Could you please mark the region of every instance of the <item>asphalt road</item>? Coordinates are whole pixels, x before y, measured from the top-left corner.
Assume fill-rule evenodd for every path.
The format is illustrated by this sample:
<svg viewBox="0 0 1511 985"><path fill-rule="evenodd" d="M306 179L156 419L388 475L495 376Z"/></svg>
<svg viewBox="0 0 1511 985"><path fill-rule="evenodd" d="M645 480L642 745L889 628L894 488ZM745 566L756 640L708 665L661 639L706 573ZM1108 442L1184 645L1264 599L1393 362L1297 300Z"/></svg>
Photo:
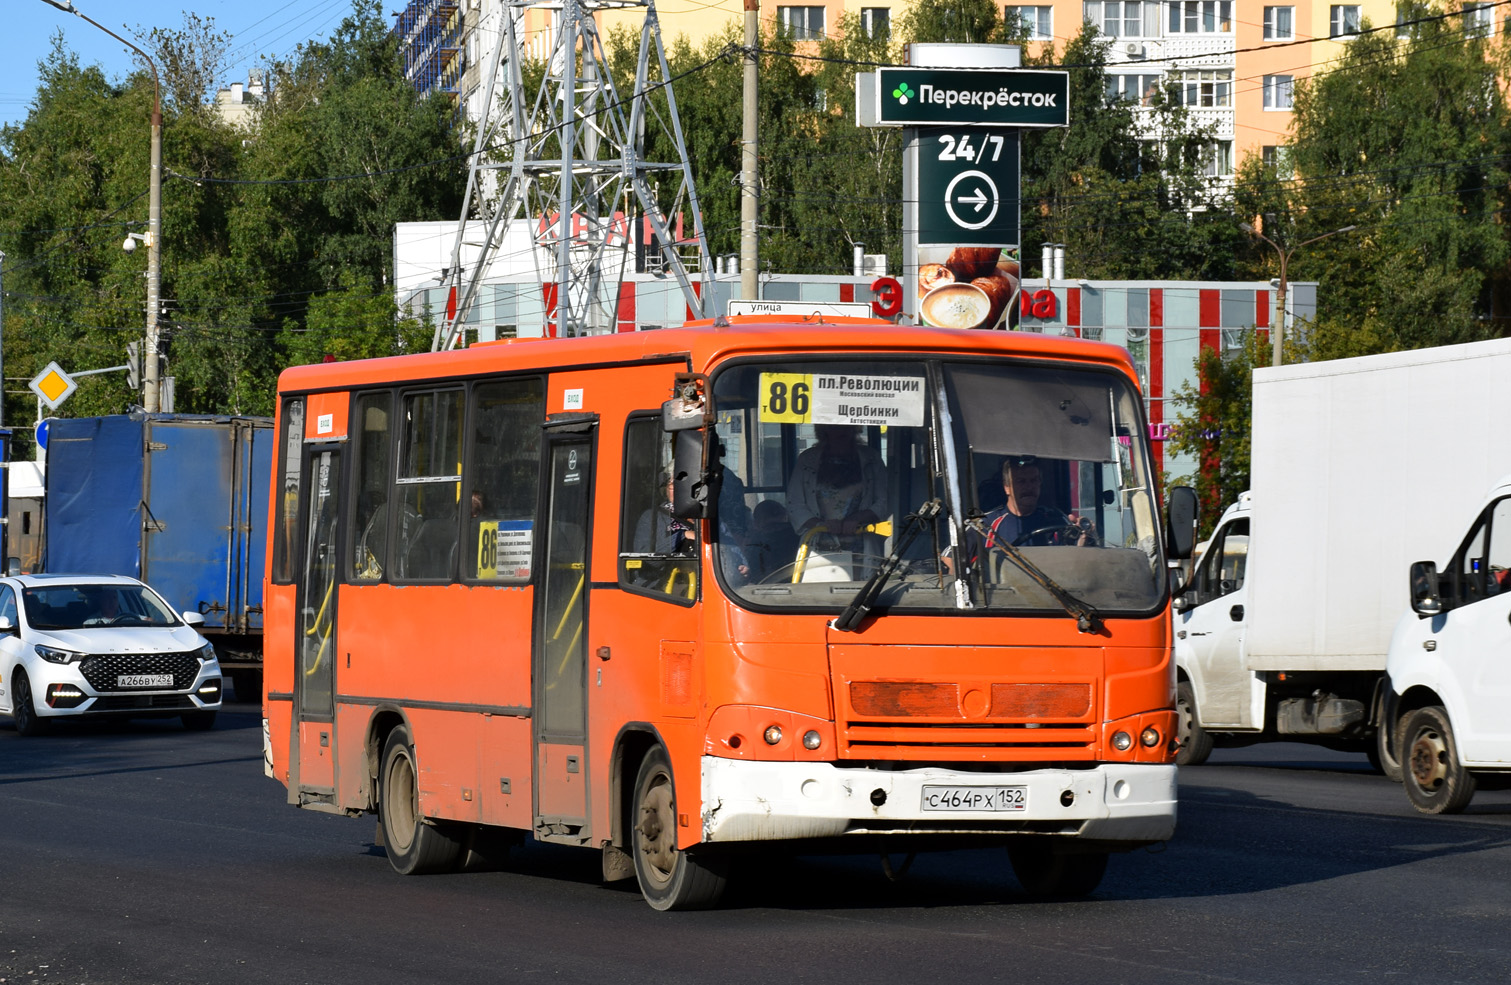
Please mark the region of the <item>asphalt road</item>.
<svg viewBox="0 0 1511 985"><path fill-rule="evenodd" d="M1217 751L1210 765L1183 771L1180 830L1164 849L1116 857L1095 897L1075 903L1035 903L1022 896L999 849L920 855L899 882L888 881L876 857L775 859L747 868L723 910L665 915L646 907L631 883L602 886L595 853L528 844L501 871L409 878L397 876L373 841L374 823L288 808L281 785L261 774L260 717L252 705L232 705L210 733L188 733L172 722L70 728L40 739L20 739L0 717L0 982L96 983L739 982L931 982L1138 983L1507 982L1511 971L1511 793L1482 793L1460 818L1425 818L1411 810L1398 786L1370 773L1363 759L1286 744Z"/></svg>

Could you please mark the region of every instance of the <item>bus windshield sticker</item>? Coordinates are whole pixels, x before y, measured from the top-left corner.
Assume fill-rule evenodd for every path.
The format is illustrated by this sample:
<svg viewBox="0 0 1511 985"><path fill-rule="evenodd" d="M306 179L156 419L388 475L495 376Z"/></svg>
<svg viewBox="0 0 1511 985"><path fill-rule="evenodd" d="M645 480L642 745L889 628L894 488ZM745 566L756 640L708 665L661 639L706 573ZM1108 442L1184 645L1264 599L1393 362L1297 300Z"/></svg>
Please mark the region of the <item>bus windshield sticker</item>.
<svg viewBox="0 0 1511 985"><path fill-rule="evenodd" d="M851 375L840 373L761 373L760 422L767 423L922 426L924 422L926 379L921 375Z"/></svg>
<svg viewBox="0 0 1511 985"><path fill-rule="evenodd" d="M533 521L482 521L479 526L477 574L478 579L496 579L500 578L529 579L533 544Z"/></svg>

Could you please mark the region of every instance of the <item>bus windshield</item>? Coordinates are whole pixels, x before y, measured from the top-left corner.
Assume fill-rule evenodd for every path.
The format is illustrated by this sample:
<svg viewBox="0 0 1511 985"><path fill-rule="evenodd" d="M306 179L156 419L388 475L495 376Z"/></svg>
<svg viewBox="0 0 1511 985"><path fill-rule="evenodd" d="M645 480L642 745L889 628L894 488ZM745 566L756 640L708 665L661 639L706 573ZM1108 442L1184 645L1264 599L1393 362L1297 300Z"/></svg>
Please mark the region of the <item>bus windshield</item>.
<svg viewBox="0 0 1511 985"><path fill-rule="evenodd" d="M877 611L985 609L1016 614L1064 613L1072 600L1102 615L1148 613L1162 600L1165 586L1151 468L1138 395L1122 376L1105 370L1000 360L922 360L914 358L733 363L714 377L713 392L723 470L713 527L718 573L726 592L750 608L843 609L894 551L901 562L877 598ZM943 506L932 520L912 518L933 499Z"/></svg>

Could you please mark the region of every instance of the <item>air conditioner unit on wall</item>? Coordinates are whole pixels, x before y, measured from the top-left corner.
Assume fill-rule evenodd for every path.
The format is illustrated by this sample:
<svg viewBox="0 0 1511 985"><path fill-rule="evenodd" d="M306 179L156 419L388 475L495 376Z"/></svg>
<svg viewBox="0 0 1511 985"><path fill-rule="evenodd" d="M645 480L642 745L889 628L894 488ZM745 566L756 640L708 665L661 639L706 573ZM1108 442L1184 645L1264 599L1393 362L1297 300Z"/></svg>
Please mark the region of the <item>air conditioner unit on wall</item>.
<svg viewBox="0 0 1511 985"><path fill-rule="evenodd" d="M874 276L879 277L886 276L886 270L887 254L863 254L863 258L861 276Z"/></svg>
<svg viewBox="0 0 1511 985"><path fill-rule="evenodd" d="M1123 53L1130 58L1142 57L1144 53L1144 47L1142 43L1138 42L1125 42L1122 47Z"/></svg>

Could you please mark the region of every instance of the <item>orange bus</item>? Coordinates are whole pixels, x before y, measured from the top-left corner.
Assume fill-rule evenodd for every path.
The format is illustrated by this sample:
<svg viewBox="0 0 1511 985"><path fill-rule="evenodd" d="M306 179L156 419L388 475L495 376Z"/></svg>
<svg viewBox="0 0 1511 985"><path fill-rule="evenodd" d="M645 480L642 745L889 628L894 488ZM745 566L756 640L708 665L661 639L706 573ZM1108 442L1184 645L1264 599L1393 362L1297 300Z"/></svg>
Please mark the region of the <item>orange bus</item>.
<svg viewBox="0 0 1511 985"><path fill-rule="evenodd" d="M702 908L718 901L736 854L765 850L903 852L996 842L1030 894L1087 894L1100 882L1109 854L1168 839L1176 821L1174 676L1166 558L1189 554L1194 496L1171 491L1172 524L1163 523L1135 371L1124 349L1069 338L907 327L851 318L811 323L739 317L646 333L478 344L466 350L292 368L280 377L265 616L264 734L267 768L298 807L348 815L377 814L379 842L401 874L454 870L525 837L600 850L606 881L633 877L656 909Z"/></svg>

